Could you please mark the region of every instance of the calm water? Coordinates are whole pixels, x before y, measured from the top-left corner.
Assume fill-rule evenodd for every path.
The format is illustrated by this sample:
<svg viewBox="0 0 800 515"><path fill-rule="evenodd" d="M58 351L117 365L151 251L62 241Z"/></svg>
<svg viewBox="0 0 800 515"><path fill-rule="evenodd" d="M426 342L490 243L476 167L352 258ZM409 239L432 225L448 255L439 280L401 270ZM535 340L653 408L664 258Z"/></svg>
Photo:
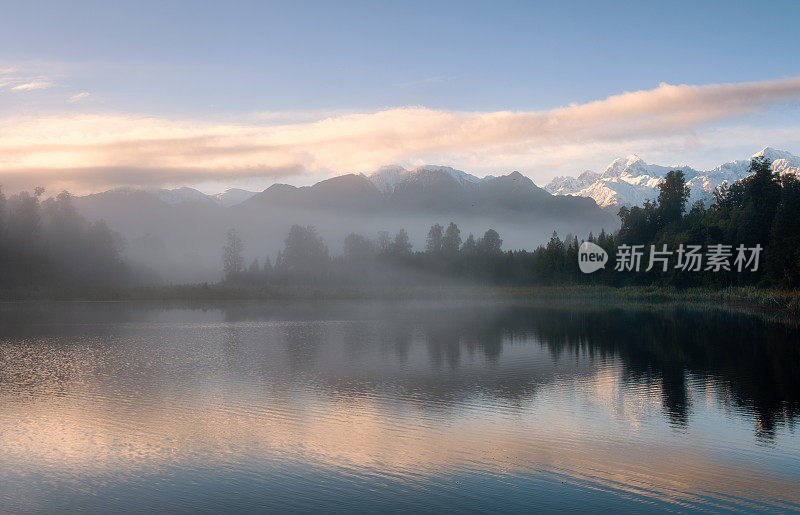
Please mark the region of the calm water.
<svg viewBox="0 0 800 515"><path fill-rule="evenodd" d="M589 509L623 512L707 510L782 511L800 508L800 337L798 328L742 314L669 308L649 310L456 305L421 303L235 304L201 308L119 304L5 305L0 310L0 511L316 511L581 511Z"/></svg>

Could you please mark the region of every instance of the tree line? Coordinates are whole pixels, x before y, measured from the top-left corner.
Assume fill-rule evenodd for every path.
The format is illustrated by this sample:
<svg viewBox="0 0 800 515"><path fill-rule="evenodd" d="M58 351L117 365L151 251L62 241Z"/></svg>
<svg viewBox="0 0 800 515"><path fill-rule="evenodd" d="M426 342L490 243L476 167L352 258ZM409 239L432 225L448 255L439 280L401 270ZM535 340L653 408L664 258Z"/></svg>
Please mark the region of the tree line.
<svg viewBox="0 0 800 515"><path fill-rule="evenodd" d="M333 257L313 226L292 225L274 262L269 258L246 265L242 257L243 243L234 228L229 231L223 253L226 281L256 283L345 283L462 280L495 285L544 285L577 284L705 286L753 285L792 288L800 285L800 180L792 173L780 175L772 171L769 159L757 158L750 163L750 175L743 180L717 188L709 207L700 200L688 208L689 190L682 171L670 171L659 185L658 199L633 207L622 207L617 211L622 226L613 233L590 234L581 239L576 235L567 235L562 239L555 232L547 243L532 250L503 250L501 234L490 228L477 240L471 233L464 239L455 221L446 225L434 224L428 232L424 249L414 250L407 231L402 229L392 236L384 230L373 237L353 233L344 238L342 255ZM716 245L762 247L761 264L756 271L731 269L687 271L672 265L637 271L619 271L614 265L621 247L633 245L647 249L678 249L681 245L705 248ZM605 268L591 274L582 273L578 266L579 247L584 240L594 243L607 251L609 262Z"/></svg>
<svg viewBox="0 0 800 515"><path fill-rule="evenodd" d="M97 286L123 284L130 280L131 272L121 258L123 243L121 236L109 229L103 221L89 222L80 215L73 206L71 195L65 191L48 198L44 198L44 188L38 187L32 192L24 191L7 197L0 190L0 289L27 289L44 286L50 287Z"/></svg>

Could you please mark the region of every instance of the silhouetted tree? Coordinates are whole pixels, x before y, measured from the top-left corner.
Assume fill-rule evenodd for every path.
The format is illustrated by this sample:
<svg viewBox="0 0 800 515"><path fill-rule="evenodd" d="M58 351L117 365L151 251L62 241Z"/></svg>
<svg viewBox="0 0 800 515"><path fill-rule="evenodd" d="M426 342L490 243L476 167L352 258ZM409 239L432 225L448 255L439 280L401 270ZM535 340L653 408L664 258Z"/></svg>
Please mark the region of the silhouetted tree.
<svg viewBox="0 0 800 515"><path fill-rule="evenodd" d="M0 194L0 257L0 287L33 286L86 286L115 285L130 281L130 271L121 260L122 238L116 233L110 230L102 220L90 223L79 214L72 204L72 196L65 190L54 197L43 199L44 189L38 186L33 193L23 192L12 196L7 200Z"/></svg>
<svg viewBox="0 0 800 515"><path fill-rule="evenodd" d="M345 238L343 247L344 251L344 258L355 261L363 261L371 259L375 256L376 250L375 244L364 236L355 233L351 233Z"/></svg>
<svg viewBox="0 0 800 515"><path fill-rule="evenodd" d="M751 161L750 169L751 175L739 182L742 188L739 210L733 213L732 219L733 225L737 228L735 238L739 242L749 245L759 244L764 245L768 242L774 217L781 199L781 187L778 176L771 170L771 162L764 158L756 158Z"/></svg>
<svg viewBox="0 0 800 515"><path fill-rule="evenodd" d="M442 251L449 255L453 255L459 251L462 242L460 234L460 230L454 222L450 222L442 239Z"/></svg>
<svg viewBox="0 0 800 515"><path fill-rule="evenodd" d="M426 252L431 253L437 253L442 250L443 228L440 224L437 223L431 227L428 233L426 241Z"/></svg>
<svg viewBox="0 0 800 515"><path fill-rule="evenodd" d="M788 287L795 287L800 286L800 180L793 174L787 174L781 180L782 186L781 199L772 224L771 249L769 265L771 274L778 285Z"/></svg>
<svg viewBox="0 0 800 515"><path fill-rule="evenodd" d="M304 227L296 224L291 227L288 235L284 241L285 247L281 255L281 261L276 263L276 267L286 271L306 273L313 275L317 275L325 269L329 260L328 250L315 228L311 225Z"/></svg>
<svg viewBox="0 0 800 515"><path fill-rule="evenodd" d="M384 254L391 252L392 242L390 235L388 231L380 231L378 234L377 245L379 253Z"/></svg>
<svg viewBox="0 0 800 515"><path fill-rule="evenodd" d="M28 247L34 245L38 240L41 227L41 219L39 197L24 191L10 197L8 201L8 210L7 233L13 244L24 247Z"/></svg>
<svg viewBox="0 0 800 515"><path fill-rule="evenodd" d="M6 204L6 197L1 188L0 189L0 243L2 240L2 238L5 232L5 226Z"/></svg>
<svg viewBox="0 0 800 515"><path fill-rule="evenodd" d="M466 254L470 254L474 253L477 249L476 242L472 233L470 233L462 246L461 251Z"/></svg>
<svg viewBox="0 0 800 515"><path fill-rule="evenodd" d="M254 258L250 265L248 269L248 274L251 276L257 276L260 272L261 271L260 266L258 260Z"/></svg>
<svg viewBox="0 0 800 515"><path fill-rule="evenodd" d="M477 245L478 251L484 254L497 254L501 252L502 240L494 229L490 229L485 232L483 237L478 240Z"/></svg>
<svg viewBox="0 0 800 515"><path fill-rule="evenodd" d="M243 245L238 233L234 228L228 230L226 237L226 243L223 248L223 268L227 278L232 279L244 269L244 260L242 256L243 249Z"/></svg>
<svg viewBox="0 0 800 515"><path fill-rule="evenodd" d="M685 183L684 173L678 170L668 172L665 178L658 186L660 192L658 198L658 215L662 227L680 220L682 216L690 194L690 189Z"/></svg>
<svg viewBox="0 0 800 515"><path fill-rule="evenodd" d="M655 204L646 199L642 207L634 206L630 208L624 206L619 209L618 214L621 221L621 226L618 233L620 242L631 244L644 244L653 240L658 229L658 212Z"/></svg>
<svg viewBox="0 0 800 515"><path fill-rule="evenodd" d="M410 254L412 250L412 246L408 234L405 229L400 229L395 236L394 241L392 245L392 254L396 256L406 256Z"/></svg>

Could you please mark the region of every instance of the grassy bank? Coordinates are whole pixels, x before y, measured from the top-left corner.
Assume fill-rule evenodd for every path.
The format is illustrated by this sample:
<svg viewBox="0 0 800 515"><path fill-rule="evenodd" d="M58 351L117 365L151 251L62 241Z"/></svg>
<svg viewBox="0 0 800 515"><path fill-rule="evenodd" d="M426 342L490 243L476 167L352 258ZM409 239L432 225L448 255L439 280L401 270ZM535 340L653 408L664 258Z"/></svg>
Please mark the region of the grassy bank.
<svg viewBox="0 0 800 515"><path fill-rule="evenodd" d="M252 287L220 284L181 285L150 287L87 289L30 289L0 292L0 301L60 300L65 301L137 301L160 300L214 301L229 300L358 300L362 299L411 300L417 299L502 300L533 302L555 302L612 303L616 305L628 305L662 303L697 304L734 307L746 310L776 311L800 318L800 291L765 289L750 287L736 287L717 289L704 288L642 287L638 286L617 288L606 286L516 287L459 286L345 288L337 287L286 286Z"/></svg>
<svg viewBox="0 0 800 515"><path fill-rule="evenodd" d="M697 304L736 307L747 309L777 311L800 317L800 290L781 290L750 287L733 287L716 289L708 288L687 288L634 286L617 288L606 286L568 286L560 287L502 288L503 294L513 298L548 299L570 301L584 301L611 302L615 304L668 303Z"/></svg>

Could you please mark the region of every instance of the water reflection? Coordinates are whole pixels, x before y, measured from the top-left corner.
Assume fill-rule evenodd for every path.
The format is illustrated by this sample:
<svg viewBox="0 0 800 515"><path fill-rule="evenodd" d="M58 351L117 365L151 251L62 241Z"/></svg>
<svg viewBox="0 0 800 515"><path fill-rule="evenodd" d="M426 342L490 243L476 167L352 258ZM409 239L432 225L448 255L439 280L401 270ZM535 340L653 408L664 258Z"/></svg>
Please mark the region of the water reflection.
<svg viewBox="0 0 800 515"><path fill-rule="evenodd" d="M668 506L755 509L800 508L800 443L795 426L800 410L800 353L797 327L725 311L672 308L649 310L415 303L336 303L283 305L237 304L201 308L93 304L6 306L0 309L0 465L0 508L37 510L68 506L106 510L123 506L129 509L228 510L282 508L302 510L354 504L365 509L561 509L588 505L637 511Z"/></svg>

